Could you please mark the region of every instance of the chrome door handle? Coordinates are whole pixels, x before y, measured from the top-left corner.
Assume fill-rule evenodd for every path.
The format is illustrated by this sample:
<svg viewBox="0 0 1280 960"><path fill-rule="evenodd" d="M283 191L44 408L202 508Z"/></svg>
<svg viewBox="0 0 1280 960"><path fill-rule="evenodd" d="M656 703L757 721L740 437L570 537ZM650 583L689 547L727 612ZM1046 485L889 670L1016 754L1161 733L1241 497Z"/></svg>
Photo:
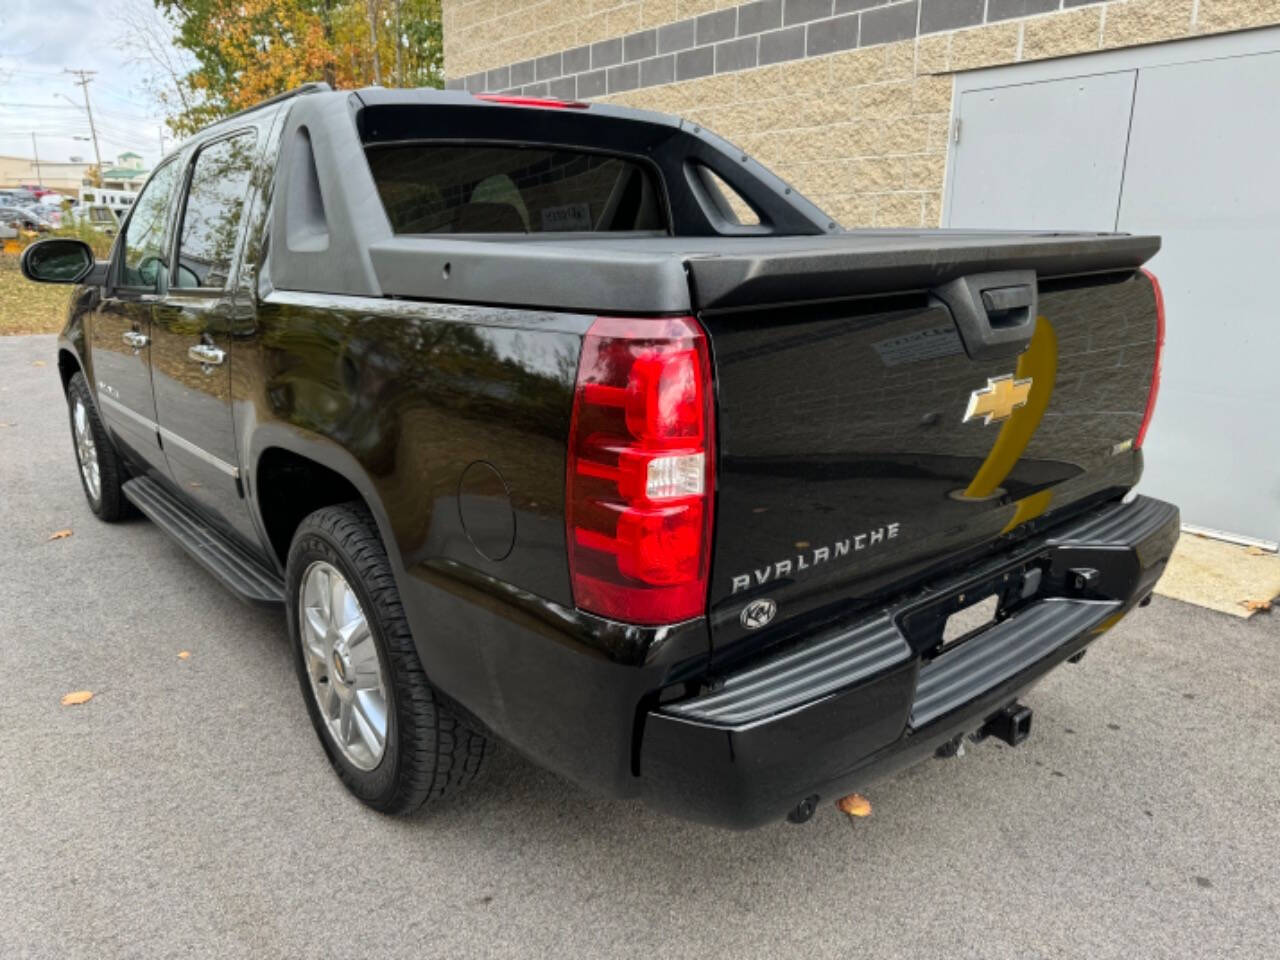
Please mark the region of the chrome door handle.
<svg viewBox="0 0 1280 960"><path fill-rule="evenodd" d="M139 332L130 330L123 333L123 339L125 343L136 350L147 346L149 340L148 336Z"/></svg>
<svg viewBox="0 0 1280 960"><path fill-rule="evenodd" d="M218 365L223 363L226 355L224 350L208 344L198 344L190 347L188 351L188 358L203 365Z"/></svg>

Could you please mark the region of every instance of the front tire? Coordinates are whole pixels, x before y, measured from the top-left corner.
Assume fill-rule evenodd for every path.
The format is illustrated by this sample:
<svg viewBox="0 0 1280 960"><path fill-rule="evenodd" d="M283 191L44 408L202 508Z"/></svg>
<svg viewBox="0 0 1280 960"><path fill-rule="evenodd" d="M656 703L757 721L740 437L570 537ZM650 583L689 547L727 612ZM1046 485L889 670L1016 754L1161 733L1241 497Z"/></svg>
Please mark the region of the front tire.
<svg viewBox="0 0 1280 960"><path fill-rule="evenodd" d="M128 479L125 466L111 442L101 421L83 373L77 372L69 380L67 394L70 423L77 465L83 489L90 508L102 521L113 522L131 515L132 509L122 490L122 484Z"/></svg>
<svg viewBox="0 0 1280 960"><path fill-rule="evenodd" d="M286 607L299 681L314 726L334 770L354 795L373 808L388 814L409 814L431 800L459 790L477 774L487 749L487 739L464 726L443 706L422 669L389 563L374 520L363 504L354 503L320 509L303 520L294 536L286 569Z"/></svg>

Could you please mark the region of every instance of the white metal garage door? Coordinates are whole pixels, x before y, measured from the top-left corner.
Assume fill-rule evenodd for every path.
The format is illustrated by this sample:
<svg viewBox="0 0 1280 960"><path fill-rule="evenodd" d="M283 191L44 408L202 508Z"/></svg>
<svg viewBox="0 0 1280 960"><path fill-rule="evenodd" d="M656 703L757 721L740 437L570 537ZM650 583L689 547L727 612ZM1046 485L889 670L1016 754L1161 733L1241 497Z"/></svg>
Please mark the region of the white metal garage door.
<svg viewBox="0 0 1280 960"><path fill-rule="evenodd" d="M944 224L954 226L1116 230L1163 235L1164 246L1151 265L1165 289L1168 329L1160 401L1146 443L1144 492L1179 503L1186 523L1268 542L1280 541L1280 313L1274 279L1280 260L1280 30L1267 30L975 73L958 77L954 110L958 126L949 165Z"/></svg>

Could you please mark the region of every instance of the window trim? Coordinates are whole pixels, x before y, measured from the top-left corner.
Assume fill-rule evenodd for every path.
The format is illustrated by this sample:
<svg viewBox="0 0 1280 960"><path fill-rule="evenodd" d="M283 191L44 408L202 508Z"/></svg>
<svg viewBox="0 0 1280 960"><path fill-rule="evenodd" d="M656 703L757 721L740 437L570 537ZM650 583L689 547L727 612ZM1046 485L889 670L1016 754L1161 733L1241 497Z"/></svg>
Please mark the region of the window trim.
<svg viewBox="0 0 1280 960"><path fill-rule="evenodd" d="M577 234L602 239L641 235L675 236L674 219L667 182L661 167L650 157L624 151L605 149L549 140L539 141L524 139L440 137L416 137L406 139L365 142L361 144L367 165L369 150L410 146L501 147L523 150L563 151L619 159L647 169L654 183L664 224L661 231L591 231ZM392 235L422 237L445 236L455 239L513 238L535 238L544 235L541 231L517 232L482 232L438 234L424 233L397 233L392 225ZM379 193L379 201L390 226L391 220ZM369 172L376 190L377 180L370 165ZM558 236L557 232L550 231L547 236Z"/></svg>
<svg viewBox="0 0 1280 960"><path fill-rule="evenodd" d="M257 125L249 124L208 139L195 145L190 156L185 162L180 192L180 201L174 212L174 227L169 247L169 267L163 292L166 296L193 297L225 296L236 288L245 235L246 217L253 187L253 177L260 165L262 141ZM249 181L246 185L241 219L236 231L236 243L231 256L231 268L224 286L219 288L205 287L182 287L177 284L182 231L184 225L191 186L199 159L208 148L246 134L253 136L253 159Z"/></svg>
<svg viewBox="0 0 1280 960"><path fill-rule="evenodd" d="M117 254L111 270L112 290L139 295L157 294L161 292L161 278L167 279L167 271L158 273L155 283L150 286L131 285L124 282L126 267L128 230L138 209L137 202L130 205L127 215L120 225L116 240ZM180 178L174 185L174 194L170 196L165 218L165 230L169 231L168 242L163 244L165 255L171 259L173 218L175 214L174 197L181 191L182 183ZM176 154L157 165L139 191L138 197L142 196L152 184L159 173L167 167L176 166L181 177L181 154Z"/></svg>

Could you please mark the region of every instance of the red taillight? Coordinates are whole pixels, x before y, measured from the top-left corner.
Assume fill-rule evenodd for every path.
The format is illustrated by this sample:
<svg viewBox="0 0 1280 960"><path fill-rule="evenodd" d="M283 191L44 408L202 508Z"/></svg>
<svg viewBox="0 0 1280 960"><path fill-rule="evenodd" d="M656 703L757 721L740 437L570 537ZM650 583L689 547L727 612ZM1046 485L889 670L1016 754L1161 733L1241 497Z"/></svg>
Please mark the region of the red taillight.
<svg viewBox="0 0 1280 960"><path fill-rule="evenodd" d="M589 107L588 103L576 101L516 95L492 94L474 94L475 98L490 102L521 106L530 106L573 109L585 109Z"/></svg>
<svg viewBox="0 0 1280 960"><path fill-rule="evenodd" d="M713 505L714 413L707 339L692 317L637 319L603 317L596 320L584 338L575 389L569 445L566 509L569 561L575 604L581 609L616 620L652 625L681 621L704 613L710 555Z"/></svg>
<svg viewBox="0 0 1280 960"><path fill-rule="evenodd" d="M1157 278L1153 273L1145 269L1141 271L1151 282L1155 299L1156 313L1156 347L1151 380L1144 416L1134 444L1134 448L1141 448L1154 413L1160 384L1162 356L1166 333L1165 305L1161 287Z"/></svg>

